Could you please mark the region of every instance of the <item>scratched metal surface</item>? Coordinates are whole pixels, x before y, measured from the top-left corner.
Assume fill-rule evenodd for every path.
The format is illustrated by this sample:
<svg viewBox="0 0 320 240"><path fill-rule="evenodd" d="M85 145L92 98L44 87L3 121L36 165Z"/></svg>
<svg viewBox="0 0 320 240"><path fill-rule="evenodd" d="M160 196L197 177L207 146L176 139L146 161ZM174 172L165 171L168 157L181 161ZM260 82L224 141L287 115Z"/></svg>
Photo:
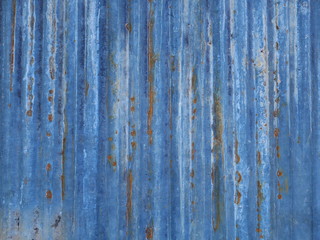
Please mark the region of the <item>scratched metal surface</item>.
<svg viewBox="0 0 320 240"><path fill-rule="evenodd" d="M0 239L236 239L320 239L320 234L320 147L319 104L320 0L280 0L276 1L254 0L98 0L1 0L0 5L1 40L0 70L0 138Z"/></svg>

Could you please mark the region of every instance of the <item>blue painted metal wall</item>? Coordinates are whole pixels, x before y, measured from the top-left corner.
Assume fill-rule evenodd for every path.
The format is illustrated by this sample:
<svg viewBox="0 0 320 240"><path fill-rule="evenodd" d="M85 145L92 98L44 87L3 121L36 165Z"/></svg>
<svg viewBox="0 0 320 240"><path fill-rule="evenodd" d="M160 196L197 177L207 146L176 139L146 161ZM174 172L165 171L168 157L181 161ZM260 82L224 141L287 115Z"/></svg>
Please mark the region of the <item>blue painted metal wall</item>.
<svg viewBox="0 0 320 240"><path fill-rule="evenodd" d="M320 64L320 0L281 0L275 1L255 0L28 0L2 0L0 4L1 43L0 56L0 138L0 239L239 239L320 239L320 146L319 76Z"/></svg>

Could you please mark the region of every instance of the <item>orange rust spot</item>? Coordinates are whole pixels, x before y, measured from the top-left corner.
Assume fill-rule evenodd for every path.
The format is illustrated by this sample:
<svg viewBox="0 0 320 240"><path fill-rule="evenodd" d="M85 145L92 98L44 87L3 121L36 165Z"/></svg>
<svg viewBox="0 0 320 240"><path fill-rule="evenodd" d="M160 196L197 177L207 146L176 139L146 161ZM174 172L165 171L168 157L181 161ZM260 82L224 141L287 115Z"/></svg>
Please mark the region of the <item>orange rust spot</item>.
<svg viewBox="0 0 320 240"><path fill-rule="evenodd" d="M197 75L196 75L194 70L195 70L193 67L192 72L191 87L194 92L195 92L196 88L197 79Z"/></svg>
<svg viewBox="0 0 320 240"><path fill-rule="evenodd" d="M130 136L134 136L132 137L136 136L136 131L134 130L130 133L132 135Z"/></svg>
<svg viewBox="0 0 320 240"><path fill-rule="evenodd" d="M52 193L49 189L46 193L46 198L48 199L52 199Z"/></svg>
<svg viewBox="0 0 320 240"><path fill-rule="evenodd" d="M235 144L235 162L237 165L240 161L240 157L238 153L238 149L239 145L238 139L236 137Z"/></svg>
<svg viewBox="0 0 320 240"><path fill-rule="evenodd" d="M136 147L136 142L131 142L131 145L134 150Z"/></svg>
<svg viewBox="0 0 320 240"><path fill-rule="evenodd" d="M130 111L133 112L135 111L135 107L133 105L131 108L130 106Z"/></svg>
<svg viewBox="0 0 320 240"><path fill-rule="evenodd" d="M262 220L262 218L260 214L257 215L257 220L260 221Z"/></svg>
<svg viewBox="0 0 320 240"><path fill-rule="evenodd" d="M147 227L145 232L146 234L146 238L149 239L153 239L153 235L154 231L152 227Z"/></svg>
<svg viewBox="0 0 320 240"><path fill-rule="evenodd" d="M53 97L51 96L49 96L48 99L49 102L52 102L53 101Z"/></svg>
<svg viewBox="0 0 320 240"><path fill-rule="evenodd" d="M261 159L261 155L260 151L257 151L257 161L258 165L261 165L262 161Z"/></svg>
<svg viewBox="0 0 320 240"><path fill-rule="evenodd" d="M51 123L53 120L53 114L49 114L48 117L48 119Z"/></svg>
<svg viewBox="0 0 320 240"><path fill-rule="evenodd" d="M242 195L237 189L236 193L236 197L234 201L234 203L238 205L239 204L241 200Z"/></svg>
<svg viewBox="0 0 320 240"><path fill-rule="evenodd" d="M110 137L109 136L108 141L112 141L113 139L114 138Z"/></svg>
<svg viewBox="0 0 320 240"><path fill-rule="evenodd" d="M275 100L276 103L279 103L280 101L280 97L277 97Z"/></svg>
<svg viewBox="0 0 320 240"><path fill-rule="evenodd" d="M125 26L128 32L131 33L132 29L132 27L131 23L127 23L126 25L125 23Z"/></svg>
<svg viewBox="0 0 320 240"><path fill-rule="evenodd" d="M278 137L280 132L279 128L275 128L274 132L274 136L277 137Z"/></svg>
<svg viewBox="0 0 320 240"><path fill-rule="evenodd" d="M262 231L259 227L258 229L257 227L256 232L262 232Z"/></svg>
<svg viewBox="0 0 320 240"><path fill-rule="evenodd" d="M32 115L32 110L28 110L26 113L27 116L31 117Z"/></svg>
<svg viewBox="0 0 320 240"><path fill-rule="evenodd" d="M277 152L278 151L280 150L280 146L277 145L276 148Z"/></svg>
<svg viewBox="0 0 320 240"><path fill-rule="evenodd" d="M131 97L130 100L130 101L134 102L135 101L135 97Z"/></svg>
<svg viewBox="0 0 320 240"><path fill-rule="evenodd" d="M265 237L262 235L260 235L260 239L263 239Z"/></svg>
<svg viewBox="0 0 320 240"><path fill-rule="evenodd" d="M194 160L195 156L195 152L196 152L195 148L195 144L196 143L192 142L192 146L191 155L191 159Z"/></svg>
<svg viewBox="0 0 320 240"><path fill-rule="evenodd" d="M197 111L197 109L193 109L192 113L195 114Z"/></svg>
<svg viewBox="0 0 320 240"><path fill-rule="evenodd" d="M235 180L236 180L238 184L242 181L242 176L239 171L236 171L236 176Z"/></svg>
<svg viewBox="0 0 320 240"><path fill-rule="evenodd" d="M194 171L193 168L190 174L190 178L191 176L193 179L194 175Z"/></svg>
<svg viewBox="0 0 320 240"><path fill-rule="evenodd" d="M194 98L193 101L194 104L198 103L197 102L197 98Z"/></svg>
<svg viewBox="0 0 320 240"><path fill-rule="evenodd" d="M194 115L190 118L193 120L196 118Z"/></svg>
<svg viewBox="0 0 320 240"><path fill-rule="evenodd" d="M278 196L278 199L282 199L282 195L280 193Z"/></svg>
<svg viewBox="0 0 320 240"><path fill-rule="evenodd" d="M55 91L51 89L50 91L49 89L49 94L53 94L54 92Z"/></svg>
<svg viewBox="0 0 320 240"><path fill-rule="evenodd" d="M282 171L278 170L277 173L278 178L279 177L283 175Z"/></svg>
<svg viewBox="0 0 320 240"><path fill-rule="evenodd" d="M112 166L116 167L117 166L117 162L115 161L113 161L112 164Z"/></svg>
<svg viewBox="0 0 320 240"><path fill-rule="evenodd" d="M130 170L127 177L127 198L126 209L126 213L127 225L130 220L131 220L132 216L132 192L133 178L132 173Z"/></svg>
<svg viewBox="0 0 320 240"><path fill-rule="evenodd" d="M108 155L107 158L109 160L111 160L113 157L110 155Z"/></svg>
<svg viewBox="0 0 320 240"><path fill-rule="evenodd" d="M191 204L194 205L197 203L194 201L192 201Z"/></svg>
<svg viewBox="0 0 320 240"><path fill-rule="evenodd" d="M50 171L51 169L51 164L49 162L46 166L46 171Z"/></svg>

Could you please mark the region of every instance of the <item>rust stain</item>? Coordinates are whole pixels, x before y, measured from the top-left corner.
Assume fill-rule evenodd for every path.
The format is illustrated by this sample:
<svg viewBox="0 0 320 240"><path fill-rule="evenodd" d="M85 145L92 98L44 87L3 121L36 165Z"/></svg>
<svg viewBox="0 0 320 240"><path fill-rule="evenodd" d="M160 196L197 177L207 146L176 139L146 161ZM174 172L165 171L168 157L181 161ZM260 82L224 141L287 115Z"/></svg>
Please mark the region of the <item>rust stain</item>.
<svg viewBox="0 0 320 240"><path fill-rule="evenodd" d="M86 80L85 83L85 95L87 98L90 86L88 82Z"/></svg>
<svg viewBox="0 0 320 240"><path fill-rule="evenodd" d="M275 109L277 110L273 111L273 115L274 117L278 117L280 113L280 110L279 109Z"/></svg>
<svg viewBox="0 0 320 240"><path fill-rule="evenodd" d="M131 145L134 150L136 147L136 142L131 142Z"/></svg>
<svg viewBox="0 0 320 240"><path fill-rule="evenodd" d="M109 136L108 141L112 141L113 139L114 138L110 137Z"/></svg>
<svg viewBox="0 0 320 240"><path fill-rule="evenodd" d="M136 131L134 130L130 133L131 135L131 136L135 137L136 135Z"/></svg>
<svg viewBox="0 0 320 240"><path fill-rule="evenodd" d="M52 192L49 190L47 190L46 195L47 200L48 199L52 199Z"/></svg>
<svg viewBox="0 0 320 240"><path fill-rule="evenodd" d="M195 156L195 152L196 152L195 148L195 144L196 143L192 142L191 155L191 159L194 160Z"/></svg>
<svg viewBox="0 0 320 240"><path fill-rule="evenodd" d="M278 194L278 199L282 199L282 195L280 194Z"/></svg>
<svg viewBox="0 0 320 240"><path fill-rule="evenodd" d="M33 110L28 110L26 113L27 116L31 117L33 112L31 111Z"/></svg>
<svg viewBox="0 0 320 240"><path fill-rule="evenodd" d="M195 70L193 67L192 71L191 86L191 87L194 93L196 90L197 76L195 72Z"/></svg>
<svg viewBox="0 0 320 240"><path fill-rule="evenodd" d="M260 181L257 181L257 192L258 190L257 197L257 205L259 209L261 205L264 198L262 190L262 185Z"/></svg>
<svg viewBox="0 0 320 240"><path fill-rule="evenodd" d="M53 94L54 92L54 90L50 89L49 92L49 94Z"/></svg>
<svg viewBox="0 0 320 240"><path fill-rule="evenodd" d="M194 169L192 169L190 174L190 178L191 176L193 178L195 174L194 171Z"/></svg>
<svg viewBox="0 0 320 240"><path fill-rule="evenodd" d="M238 205L240 203L242 195L237 189L236 191L236 197L234 201L234 203Z"/></svg>
<svg viewBox="0 0 320 240"><path fill-rule="evenodd" d="M274 132L274 136L277 138L278 137L280 132L279 128L275 128Z"/></svg>
<svg viewBox="0 0 320 240"><path fill-rule="evenodd" d="M48 117L48 119L51 123L53 120L53 114L49 114Z"/></svg>
<svg viewBox="0 0 320 240"><path fill-rule="evenodd" d="M128 32L131 33L132 31L132 27L131 23L126 23L125 26Z"/></svg>
<svg viewBox="0 0 320 240"><path fill-rule="evenodd" d="M65 176L63 175L60 176L61 184L61 196L62 200L64 200L65 194Z"/></svg>
<svg viewBox="0 0 320 240"><path fill-rule="evenodd" d="M51 164L49 162L46 166L46 171L50 171L51 169Z"/></svg>
<svg viewBox="0 0 320 240"><path fill-rule="evenodd" d="M260 151L257 151L257 161L258 165L261 165L262 161L261 159L261 155Z"/></svg>
<svg viewBox="0 0 320 240"><path fill-rule="evenodd" d="M153 239L154 230L153 227L147 227L145 231L146 235L146 239Z"/></svg>
<svg viewBox="0 0 320 240"><path fill-rule="evenodd" d="M134 112L135 111L135 107L133 106L131 106L130 109L131 112Z"/></svg>
<svg viewBox="0 0 320 240"><path fill-rule="evenodd" d="M131 97L130 100L132 102L136 101L135 100L135 97Z"/></svg>
<svg viewBox="0 0 320 240"><path fill-rule="evenodd" d="M153 140L152 133L152 123L154 108L155 97L154 82L154 70L155 64L157 60L157 57L154 52L153 34L154 22L154 12L151 8L151 5L149 15L150 15L150 19L148 23L148 72L149 92L149 106L147 114L147 119L148 117L147 124L147 133L149 136L149 144L152 144Z"/></svg>
<svg viewBox="0 0 320 240"><path fill-rule="evenodd" d="M53 56L50 56L49 61L49 69L50 77L53 81L55 78L55 60Z"/></svg>
<svg viewBox="0 0 320 240"><path fill-rule="evenodd" d="M51 96L49 96L48 99L49 102L52 102L53 101L53 97Z"/></svg>
<svg viewBox="0 0 320 240"><path fill-rule="evenodd" d="M133 178L132 173L130 170L127 177L127 199L126 208L126 212L127 226L132 217L132 194Z"/></svg>
<svg viewBox="0 0 320 240"><path fill-rule="evenodd" d="M12 5L13 13L12 17L11 34L11 43L10 60L10 91L13 91L13 76L14 70L15 52L15 35L16 17L16 0L13 0Z"/></svg>
<svg viewBox="0 0 320 240"><path fill-rule="evenodd" d="M235 162L237 165L240 161L240 157L238 151L239 143L237 138L236 137L235 144Z"/></svg>
<svg viewBox="0 0 320 240"><path fill-rule="evenodd" d="M276 147L277 154L276 152L277 158L280 158L280 147L278 144Z"/></svg>
<svg viewBox="0 0 320 240"><path fill-rule="evenodd" d="M242 176L240 172L238 171L236 171L236 178L235 179L238 184L242 181Z"/></svg>
<svg viewBox="0 0 320 240"><path fill-rule="evenodd" d="M278 170L277 173L278 178L279 177L283 175L282 171Z"/></svg>
<svg viewBox="0 0 320 240"><path fill-rule="evenodd" d="M193 100L193 104L196 104L197 102L197 98L194 98Z"/></svg>
<svg viewBox="0 0 320 240"><path fill-rule="evenodd" d="M50 137L52 134L50 132L46 132L46 136Z"/></svg>
<svg viewBox="0 0 320 240"><path fill-rule="evenodd" d="M170 58L170 69L173 73L176 69L175 62L175 56L171 55Z"/></svg>

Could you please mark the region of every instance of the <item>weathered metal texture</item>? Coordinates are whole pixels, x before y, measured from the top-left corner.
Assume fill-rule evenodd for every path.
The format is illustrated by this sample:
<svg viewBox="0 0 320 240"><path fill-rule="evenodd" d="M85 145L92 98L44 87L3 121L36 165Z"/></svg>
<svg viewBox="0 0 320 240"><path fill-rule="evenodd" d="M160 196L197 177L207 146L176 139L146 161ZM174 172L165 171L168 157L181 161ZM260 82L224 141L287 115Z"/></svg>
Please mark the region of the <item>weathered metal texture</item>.
<svg viewBox="0 0 320 240"><path fill-rule="evenodd" d="M0 4L1 42L0 154L1 204L0 239L260 239L320 239L320 234L320 149L319 104L320 0L280 0L276 1L256 0L78 0L2 0Z"/></svg>

